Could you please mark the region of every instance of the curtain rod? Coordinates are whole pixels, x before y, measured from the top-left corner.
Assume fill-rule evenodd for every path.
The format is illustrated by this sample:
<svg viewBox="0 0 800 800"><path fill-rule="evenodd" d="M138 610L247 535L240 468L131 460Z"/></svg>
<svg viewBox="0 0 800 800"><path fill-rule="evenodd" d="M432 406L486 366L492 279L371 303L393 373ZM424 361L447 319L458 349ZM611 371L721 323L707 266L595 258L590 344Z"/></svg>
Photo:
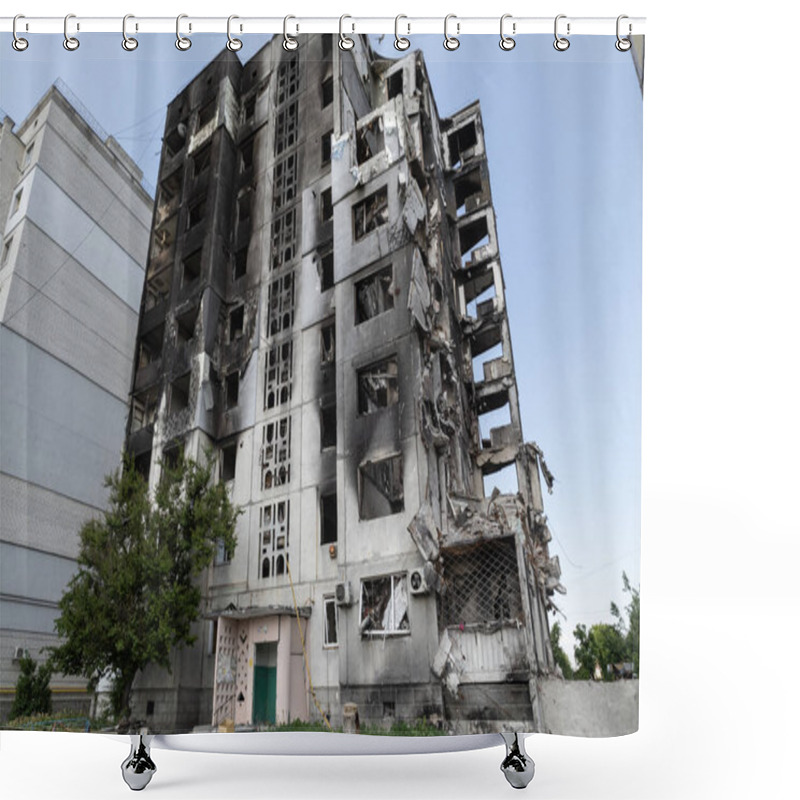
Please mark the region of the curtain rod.
<svg viewBox="0 0 800 800"><path fill-rule="evenodd" d="M292 35L307 33L355 33L394 34L396 29L403 36L418 34L445 34L445 21L443 17L360 17L345 15L341 20L337 17L308 17L304 16L276 17L234 17L230 29L233 34L281 34L286 29ZM617 31L617 17L574 17L559 15L559 31L571 35L615 35ZM500 34L500 17L461 17L450 15L448 27L449 35ZM70 14L68 25L70 35L90 33L122 33L122 17L85 17ZM505 35L554 34L555 17L516 17L505 15ZM65 17L20 16L15 27L18 34L65 33ZM175 33L177 20L173 17L143 17L129 16L126 26L128 35L154 33ZM180 29L182 34L210 33L227 34L229 22L228 17L206 17L182 15ZM624 17L621 35L644 35L646 18L642 17ZM12 33L14 17L0 17L0 31Z"/></svg>

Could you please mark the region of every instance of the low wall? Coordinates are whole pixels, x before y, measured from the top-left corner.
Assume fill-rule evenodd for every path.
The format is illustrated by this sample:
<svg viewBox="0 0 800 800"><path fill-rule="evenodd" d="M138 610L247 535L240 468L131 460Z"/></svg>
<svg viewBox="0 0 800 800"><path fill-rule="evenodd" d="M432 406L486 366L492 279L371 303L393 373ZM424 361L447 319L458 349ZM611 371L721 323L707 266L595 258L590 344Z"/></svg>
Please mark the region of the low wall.
<svg viewBox="0 0 800 800"><path fill-rule="evenodd" d="M572 681L551 678L540 680L538 684L545 731L553 734L595 737L619 736L635 732L638 728L639 681L635 679L610 682L598 682L590 680Z"/></svg>

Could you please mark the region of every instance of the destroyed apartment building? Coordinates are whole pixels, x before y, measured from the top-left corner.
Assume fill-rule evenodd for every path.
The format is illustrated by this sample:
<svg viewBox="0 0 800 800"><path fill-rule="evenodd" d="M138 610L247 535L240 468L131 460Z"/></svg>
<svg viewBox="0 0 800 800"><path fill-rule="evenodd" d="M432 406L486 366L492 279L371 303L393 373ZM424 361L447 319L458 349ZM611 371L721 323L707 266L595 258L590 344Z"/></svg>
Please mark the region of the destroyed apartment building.
<svg viewBox="0 0 800 800"><path fill-rule="evenodd" d="M340 727L345 704L356 704L361 724L379 725L422 718L453 732L543 728L536 681L554 673L547 614L554 591L563 591L557 558L550 558L539 476L553 483L537 446L522 440L519 406L479 103L440 120L421 53L390 60L377 56L362 36L345 52L327 35L308 35L289 53L276 37L245 64L225 50L169 104L138 337L127 447L154 487L161 468L181 450L196 459L211 447L234 502L241 508L235 553L221 551L203 578L204 604L197 646L175 653L172 673L150 669L135 684L135 711L156 731L226 723L256 726L327 717ZM517 494L483 491L502 468L516 473ZM508 422L481 436L480 419L504 409Z"/></svg>

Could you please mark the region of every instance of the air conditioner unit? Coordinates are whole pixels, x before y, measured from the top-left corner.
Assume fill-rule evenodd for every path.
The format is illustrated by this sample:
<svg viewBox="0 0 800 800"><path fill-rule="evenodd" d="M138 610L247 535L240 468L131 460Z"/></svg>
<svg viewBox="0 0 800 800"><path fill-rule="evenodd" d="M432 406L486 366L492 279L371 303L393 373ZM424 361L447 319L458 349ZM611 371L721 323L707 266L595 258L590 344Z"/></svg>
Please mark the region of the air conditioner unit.
<svg viewBox="0 0 800 800"><path fill-rule="evenodd" d="M337 606L348 606L352 605L354 601L351 587L349 582L344 582L336 585L335 592L335 601Z"/></svg>
<svg viewBox="0 0 800 800"><path fill-rule="evenodd" d="M419 569L411 571L409 578L410 592L414 595L418 595L427 594L430 590L424 574L423 570Z"/></svg>
<svg viewBox="0 0 800 800"><path fill-rule="evenodd" d="M18 645L15 649L13 659L15 661L19 661L26 657L29 657L29 652L24 648Z"/></svg>

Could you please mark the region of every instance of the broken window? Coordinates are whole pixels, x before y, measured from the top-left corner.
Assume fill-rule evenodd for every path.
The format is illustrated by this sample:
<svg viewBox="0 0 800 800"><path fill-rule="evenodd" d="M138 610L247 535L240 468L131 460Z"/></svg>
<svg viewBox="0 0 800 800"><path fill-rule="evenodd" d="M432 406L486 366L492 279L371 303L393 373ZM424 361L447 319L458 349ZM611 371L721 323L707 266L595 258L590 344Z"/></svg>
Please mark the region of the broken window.
<svg viewBox="0 0 800 800"><path fill-rule="evenodd" d="M357 129L356 136L356 144L357 164L362 164L379 153L384 149L384 135L381 117L376 117L368 123Z"/></svg>
<svg viewBox="0 0 800 800"><path fill-rule="evenodd" d="M365 634L381 633L383 634L405 632L409 630L407 581L405 574L396 574L362 581L360 603L360 633Z"/></svg>
<svg viewBox="0 0 800 800"><path fill-rule="evenodd" d="M182 260L182 278L181 285L184 287L199 279L201 272L201 266L202 248L196 250Z"/></svg>
<svg viewBox="0 0 800 800"><path fill-rule="evenodd" d="M255 114L256 102L256 97L254 93L245 101L243 106L244 118L244 122L248 122L253 118Z"/></svg>
<svg viewBox="0 0 800 800"><path fill-rule="evenodd" d="M335 363L335 323L331 323L324 326L320 329L321 364Z"/></svg>
<svg viewBox="0 0 800 800"><path fill-rule="evenodd" d="M220 477L223 482L228 482L235 479L236 469L237 443L234 441L222 446L221 450L220 465Z"/></svg>
<svg viewBox="0 0 800 800"><path fill-rule="evenodd" d="M225 398L226 408L229 409L236 407L238 405L239 387L239 375L238 371L232 371L225 377Z"/></svg>
<svg viewBox="0 0 800 800"><path fill-rule="evenodd" d="M157 305L167 298L171 290L172 274L171 264L157 273L148 277L146 286L145 299L145 310L149 310Z"/></svg>
<svg viewBox="0 0 800 800"><path fill-rule="evenodd" d="M199 305L196 305L188 310L176 316L177 330L177 340L179 344L188 344L194 337L195 326L199 312Z"/></svg>
<svg viewBox="0 0 800 800"><path fill-rule="evenodd" d="M288 156L275 164L273 173L274 177L273 184L273 211L277 212L295 199L297 187L297 159L296 154L289 154Z"/></svg>
<svg viewBox="0 0 800 800"><path fill-rule="evenodd" d="M140 369L161 359L165 326L161 324L141 336L140 339L138 367Z"/></svg>
<svg viewBox="0 0 800 800"><path fill-rule="evenodd" d="M325 404L320 407L321 437L321 448L324 449L331 447L335 447L337 442L337 420L336 403L331 404Z"/></svg>
<svg viewBox="0 0 800 800"><path fill-rule="evenodd" d="M291 398L292 380L292 340L272 346L266 356L265 408L271 409L289 402Z"/></svg>
<svg viewBox="0 0 800 800"><path fill-rule="evenodd" d="M178 413L188 408L189 404L190 380L191 376L188 372L183 375L171 383L170 388L170 414Z"/></svg>
<svg viewBox="0 0 800 800"><path fill-rule="evenodd" d="M287 416L266 424L262 429L262 443L260 457L262 468L262 484L264 490L288 484L291 478L290 468L291 464L291 417Z"/></svg>
<svg viewBox="0 0 800 800"><path fill-rule="evenodd" d="M161 464L164 470L174 470L178 465L181 458L182 446L180 440L172 439L162 450Z"/></svg>
<svg viewBox="0 0 800 800"><path fill-rule="evenodd" d="M454 181L456 208L458 216L474 211L480 204L483 197L483 184L480 167L476 167L463 174L458 176Z"/></svg>
<svg viewBox="0 0 800 800"><path fill-rule="evenodd" d="M458 233L462 266L470 266L478 262L478 258L473 262L473 253L480 247L489 243L490 239L489 234L488 217L484 214L467 223L463 224L458 227Z"/></svg>
<svg viewBox="0 0 800 800"><path fill-rule="evenodd" d="M398 373L396 356L373 364L358 371L358 408L359 414L366 414L397 404L399 395L398 388Z"/></svg>
<svg viewBox="0 0 800 800"><path fill-rule="evenodd" d="M321 137L321 165L324 166L330 163L331 159L331 139L333 134L333 130L329 130Z"/></svg>
<svg viewBox="0 0 800 800"><path fill-rule="evenodd" d="M152 388L133 397L132 402L131 425L131 433L151 426L156 422L158 407L158 387L152 387Z"/></svg>
<svg viewBox="0 0 800 800"><path fill-rule="evenodd" d="M286 561L288 557L289 535L289 500L264 505L259 510L260 548L260 578L269 578L273 576L284 574Z"/></svg>
<svg viewBox="0 0 800 800"><path fill-rule="evenodd" d="M173 200L177 196L179 195L182 187L183 173L183 167L171 173L168 177L163 180L160 185L160 203L166 204Z"/></svg>
<svg viewBox="0 0 800 800"><path fill-rule="evenodd" d="M396 96L403 94L403 70L400 68L386 79L387 100L391 100Z"/></svg>
<svg viewBox="0 0 800 800"><path fill-rule="evenodd" d="M270 284L268 305L269 309L269 325L268 332L271 337L283 331L291 329L294 319L294 276L291 272L276 279Z"/></svg>
<svg viewBox="0 0 800 800"><path fill-rule="evenodd" d="M332 192L331 187L321 191L320 200L320 217L323 223L333 218Z"/></svg>
<svg viewBox="0 0 800 800"><path fill-rule="evenodd" d="M196 178L203 174L208 168L211 162L211 144L209 143L197 152L193 157L194 171L194 176Z"/></svg>
<svg viewBox="0 0 800 800"><path fill-rule="evenodd" d="M451 168L456 168L471 157L478 142L476 126L474 121L470 121L459 129L450 133L448 137L448 143L450 164Z"/></svg>
<svg viewBox="0 0 800 800"><path fill-rule="evenodd" d="M183 147L186 141L186 121L181 121L172 129L168 132L164 139L166 154L167 158L171 158L179 152Z"/></svg>
<svg viewBox="0 0 800 800"><path fill-rule="evenodd" d="M242 337L244 329L244 305L242 304L230 311L228 325L228 341L232 342Z"/></svg>
<svg viewBox="0 0 800 800"><path fill-rule="evenodd" d="M366 462L359 467L359 515L361 520L369 520L401 512L404 508L403 483L403 455L396 455L381 460Z"/></svg>
<svg viewBox="0 0 800 800"><path fill-rule="evenodd" d="M320 498L320 516L321 520L320 539L320 545L336 543L338 538L337 533L337 496L335 490L334 492L323 494Z"/></svg>
<svg viewBox="0 0 800 800"><path fill-rule="evenodd" d="M380 226L388 222L388 194L387 187L385 186L353 206L354 235L357 241Z"/></svg>
<svg viewBox="0 0 800 800"><path fill-rule="evenodd" d="M319 256L318 266L318 270L320 278L320 290L324 292L333 287L334 283L334 256L333 245L328 245Z"/></svg>
<svg viewBox="0 0 800 800"><path fill-rule="evenodd" d="M240 163L241 171L245 171L251 168L253 164L254 148L254 141L252 137L241 146L241 159Z"/></svg>
<svg viewBox="0 0 800 800"><path fill-rule="evenodd" d="M328 77L323 82L321 88L322 108L325 108L333 102L334 96L333 77Z"/></svg>
<svg viewBox="0 0 800 800"><path fill-rule="evenodd" d="M292 261L295 255L296 241L296 208L292 207L284 214L275 218L272 224L272 269L276 270Z"/></svg>
<svg viewBox="0 0 800 800"><path fill-rule="evenodd" d="M190 230L199 224L202 223L205 217L206 203L205 197L199 201L190 206L187 219L187 230Z"/></svg>
<svg viewBox="0 0 800 800"><path fill-rule="evenodd" d="M323 598L324 608L324 647L334 647L338 645L338 610L336 605L334 596L326 596Z"/></svg>
<svg viewBox="0 0 800 800"><path fill-rule="evenodd" d="M277 90L276 101L277 105L281 105L292 97L297 93L299 86L299 63L296 56L290 56L283 61L278 69Z"/></svg>
<svg viewBox="0 0 800 800"><path fill-rule="evenodd" d="M392 265L389 265L355 283L356 303L356 325L394 308L393 277Z"/></svg>
<svg viewBox="0 0 800 800"><path fill-rule="evenodd" d="M252 198L252 191L248 190L239 196L237 203L238 224L241 225L249 221L251 216Z"/></svg>
<svg viewBox="0 0 800 800"><path fill-rule="evenodd" d="M453 625L523 620L519 577L514 539L508 538L489 540L454 549L442 550L442 560L446 590L441 596L442 625Z"/></svg>
<svg viewBox="0 0 800 800"><path fill-rule="evenodd" d="M237 280L244 276L247 271L248 247L246 246L239 249L234 255L233 270L233 279Z"/></svg>
<svg viewBox="0 0 800 800"><path fill-rule="evenodd" d="M214 98L204 106L201 109L198 114L198 130L201 129L216 119L217 111L216 98Z"/></svg>
<svg viewBox="0 0 800 800"><path fill-rule="evenodd" d="M296 101L289 104L284 108L278 112L276 119L275 146L275 154L279 155L296 144L298 135L298 106Z"/></svg>

